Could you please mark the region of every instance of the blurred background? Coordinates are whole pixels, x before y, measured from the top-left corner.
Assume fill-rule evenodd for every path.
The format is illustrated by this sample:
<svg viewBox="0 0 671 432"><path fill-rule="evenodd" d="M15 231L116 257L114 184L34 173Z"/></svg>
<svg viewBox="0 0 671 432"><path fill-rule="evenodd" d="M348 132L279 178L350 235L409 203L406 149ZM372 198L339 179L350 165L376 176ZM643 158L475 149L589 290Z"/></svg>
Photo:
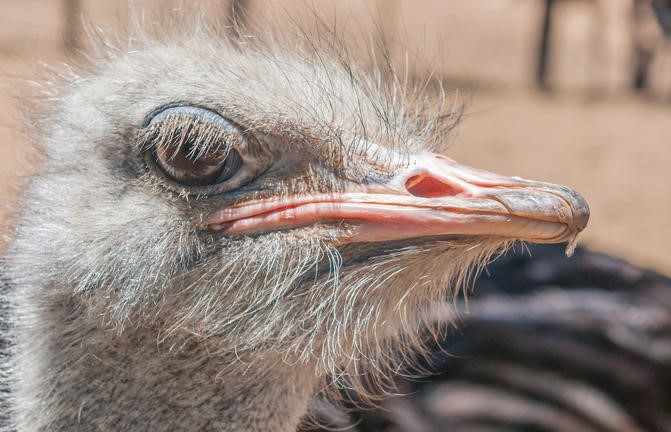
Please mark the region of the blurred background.
<svg viewBox="0 0 671 432"><path fill-rule="evenodd" d="M592 207L592 221L581 239L586 246L622 256L636 263L671 275L671 6L669 0L367 0L211 0L207 6L208 13L221 15L224 23L234 15L241 19L265 19L280 27L293 20L312 25L315 11L322 21L334 27L356 51L372 44L387 50L398 64L410 58L413 78L421 81L429 76L443 81L447 89L458 89L461 100L467 103L467 114L448 154L461 162L497 172L565 184L583 193ZM153 9L179 7L178 1L152 1L112 2L100 0L0 0L0 217L0 226L7 226L18 195L15 187L20 178L38 168L28 163L16 107L30 90L30 80L39 79L40 62L53 64L66 60L85 44L80 15L99 27L111 29L127 25L133 8L151 16Z"/></svg>

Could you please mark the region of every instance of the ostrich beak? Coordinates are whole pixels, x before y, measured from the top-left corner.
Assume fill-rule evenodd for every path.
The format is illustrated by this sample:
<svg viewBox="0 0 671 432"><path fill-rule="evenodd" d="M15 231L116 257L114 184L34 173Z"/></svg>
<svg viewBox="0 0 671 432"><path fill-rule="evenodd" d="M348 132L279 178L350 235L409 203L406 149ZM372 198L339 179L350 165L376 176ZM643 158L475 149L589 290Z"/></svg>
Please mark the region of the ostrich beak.
<svg viewBox="0 0 671 432"><path fill-rule="evenodd" d="M507 177L464 166L444 156L430 153L416 154L411 163L385 184L368 185L339 193L256 201L218 210L205 221L209 230L222 230L229 234L247 234L306 226L311 224L347 222L348 228L341 243L386 241L431 236L461 235L491 236L545 243L572 241L585 227L589 217L589 206L580 195L566 187L514 177Z"/></svg>

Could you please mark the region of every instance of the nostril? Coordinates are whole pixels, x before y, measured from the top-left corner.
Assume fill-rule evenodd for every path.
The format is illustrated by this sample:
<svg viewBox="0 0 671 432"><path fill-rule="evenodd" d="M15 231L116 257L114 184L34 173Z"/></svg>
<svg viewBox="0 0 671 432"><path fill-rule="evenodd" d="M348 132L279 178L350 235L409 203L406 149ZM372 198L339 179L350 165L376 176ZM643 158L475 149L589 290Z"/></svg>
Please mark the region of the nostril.
<svg viewBox="0 0 671 432"><path fill-rule="evenodd" d="M423 174L410 177L406 182L405 186L407 191L414 196L428 198L451 196L457 195L464 191L456 186L445 183L438 179L429 175Z"/></svg>

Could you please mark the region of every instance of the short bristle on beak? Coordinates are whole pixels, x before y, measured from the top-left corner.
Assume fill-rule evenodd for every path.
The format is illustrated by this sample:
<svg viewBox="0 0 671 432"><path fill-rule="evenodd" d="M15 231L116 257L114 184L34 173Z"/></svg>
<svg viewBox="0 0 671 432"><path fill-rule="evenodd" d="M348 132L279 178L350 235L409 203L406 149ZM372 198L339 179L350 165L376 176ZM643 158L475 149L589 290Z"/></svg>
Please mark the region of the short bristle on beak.
<svg viewBox="0 0 671 432"><path fill-rule="evenodd" d="M237 206L220 209L205 220L207 229L221 231L231 235L241 235L288 229L319 223L347 223L348 228L340 243L373 242L439 236L487 236L543 243L572 242L585 227L589 218L589 208L585 200L577 193L563 186L498 175L485 171L464 166L444 156L430 153L423 153L413 156L410 162L387 183L361 187L357 185L356 191L291 197L248 202Z"/></svg>

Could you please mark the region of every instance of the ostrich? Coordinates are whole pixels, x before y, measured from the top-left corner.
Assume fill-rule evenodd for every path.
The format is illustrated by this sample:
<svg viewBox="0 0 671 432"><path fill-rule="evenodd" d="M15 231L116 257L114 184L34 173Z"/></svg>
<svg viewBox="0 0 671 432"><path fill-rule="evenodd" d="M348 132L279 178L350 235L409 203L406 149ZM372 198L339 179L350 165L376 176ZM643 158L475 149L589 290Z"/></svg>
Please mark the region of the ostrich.
<svg viewBox="0 0 671 432"><path fill-rule="evenodd" d="M32 133L46 164L25 190L25 204L4 261L4 299L9 358L5 366L7 430L28 431L156 430L295 431L313 393L328 379L342 385L381 380L405 358L393 354L398 346L421 345L417 330L430 321L432 307L454 298L481 266L516 240L545 243L572 242L587 223L589 211L585 200L569 188L471 169L437 153L457 115L441 97L436 101L392 77L389 85L360 71L339 49L326 54L310 39L289 51L278 43L226 36L202 25L157 36L140 32L121 48L107 48L85 66L64 72L57 84L47 86L46 107L31 122Z"/></svg>

